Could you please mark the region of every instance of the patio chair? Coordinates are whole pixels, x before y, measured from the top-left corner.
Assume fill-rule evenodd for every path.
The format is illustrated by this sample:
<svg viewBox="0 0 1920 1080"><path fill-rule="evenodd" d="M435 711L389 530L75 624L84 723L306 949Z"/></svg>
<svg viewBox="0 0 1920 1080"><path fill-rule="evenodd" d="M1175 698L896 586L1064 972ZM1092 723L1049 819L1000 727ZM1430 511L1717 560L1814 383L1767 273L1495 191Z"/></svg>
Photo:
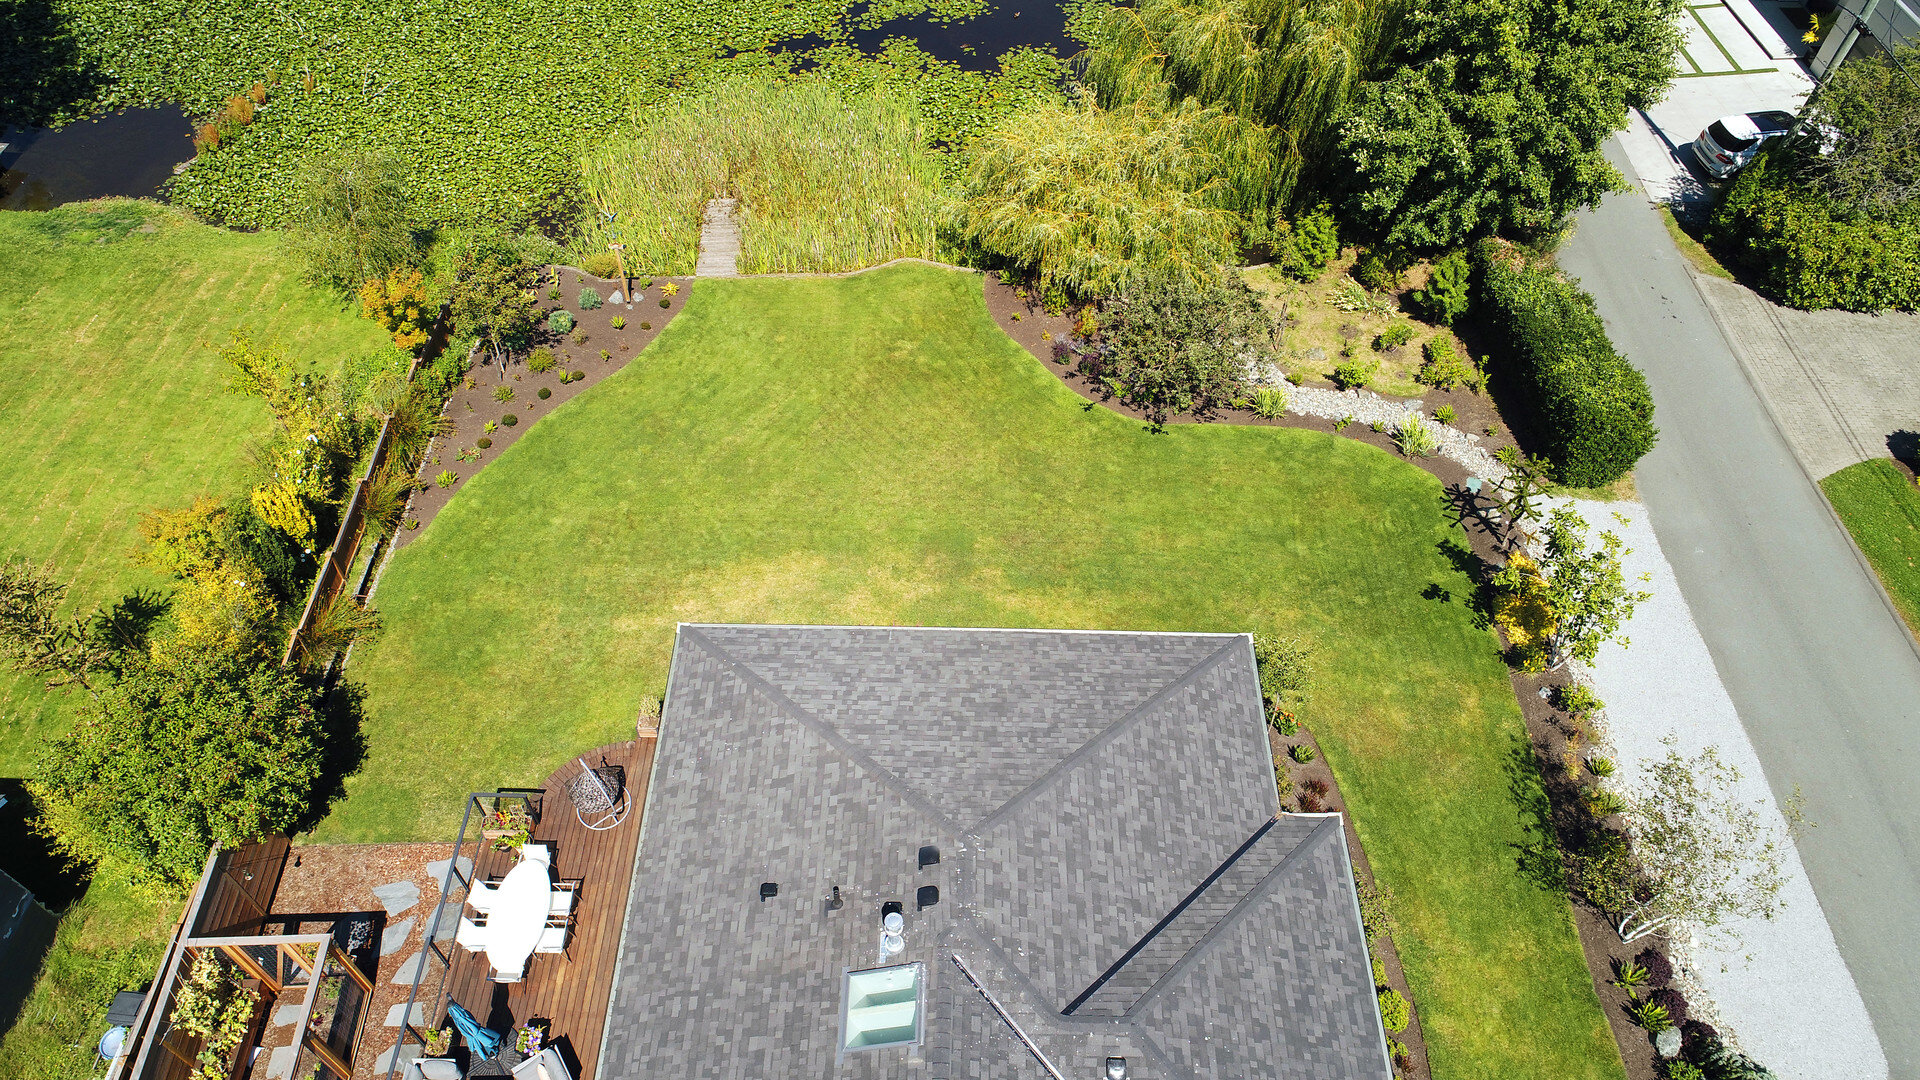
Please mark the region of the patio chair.
<svg viewBox="0 0 1920 1080"><path fill-rule="evenodd" d="M551 897L550 915L559 916L571 914L581 882L575 879L560 881L554 886Z"/></svg>
<svg viewBox="0 0 1920 1080"><path fill-rule="evenodd" d="M519 970L507 971L495 969L488 974L487 981L495 983L517 983L523 980L524 974L524 963Z"/></svg>
<svg viewBox="0 0 1920 1080"><path fill-rule="evenodd" d="M540 1054L528 1058L513 1068L512 1074L515 1080L574 1080L572 1075L558 1051L549 1047L542 1050Z"/></svg>
<svg viewBox="0 0 1920 1080"><path fill-rule="evenodd" d="M480 913L489 913L494 903L498 890L496 885L485 882L475 881L467 897L467 903Z"/></svg>
<svg viewBox="0 0 1920 1080"><path fill-rule="evenodd" d="M479 952L484 950L488 943L488 933L484 919L477 922L462 915L455 937L456 942L471 952Z"/></svg>
<svg viewBox="0 0 1920 1080"><path fill-rule="evenodd" d="M630 810L631 802L624 783L625 776L624 767L608 765L603 755L599 768L586 767L584 756L578 760L582 771L566 782L566 790L575 807L576 816L583 826L594 831L603 831L618 826Z"/></svg>
<svg viewBox="0 0 1920 1080"><path fill-rule="evenodd" d="M540 937L534 951L538 954L565 954L569 936L569 923L564 920L550 920Z"/></svg>
<svg viewBox="0 0 1920 1080"><path fill-rule="evenodd" d="M551 848L546 844L529 842L522 845L521 850L521 860L536 862L544 866L551 867L552 857Z"/></svg>

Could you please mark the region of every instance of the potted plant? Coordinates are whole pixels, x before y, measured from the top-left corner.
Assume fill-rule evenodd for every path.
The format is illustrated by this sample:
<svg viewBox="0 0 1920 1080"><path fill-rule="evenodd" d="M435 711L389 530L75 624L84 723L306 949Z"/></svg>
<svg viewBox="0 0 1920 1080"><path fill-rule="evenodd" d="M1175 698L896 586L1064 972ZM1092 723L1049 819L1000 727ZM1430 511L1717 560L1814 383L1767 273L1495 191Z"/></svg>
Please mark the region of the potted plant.
<svg viewBox="0 0 1920 1080"><path fill-rule="evenodd" d="M428 1057L446 1057L451 1048L452 1029L444 1027L427 1032L423 1038L424 1050Z"/></svg>
<svg viewBox="0 0 1920 1080"><path fill-rule="evenodd" d="M514 1032L516 1050L527 1058L538 1055L542 1050L546 1035L544 1029L536 1022L529 1022L516 1028Z"/></svg>
<svg viewBox="0 0 1920 1080"><path fill-rule="evenodd" d="M501 851L518 851L530 838L533 823L530 814L524 806L499 806L489 814L483 826L483 836L492 842L494 849Z"/></svg>

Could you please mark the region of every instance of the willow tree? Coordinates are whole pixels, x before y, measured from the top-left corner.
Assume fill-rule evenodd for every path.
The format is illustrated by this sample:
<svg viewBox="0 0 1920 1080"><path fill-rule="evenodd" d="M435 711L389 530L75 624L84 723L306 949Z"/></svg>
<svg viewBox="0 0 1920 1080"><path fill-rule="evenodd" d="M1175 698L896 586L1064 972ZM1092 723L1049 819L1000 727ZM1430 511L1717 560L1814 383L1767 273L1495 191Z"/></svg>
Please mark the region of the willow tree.
<svg viewBox="0 0 1920 1080"><path fill-rule="evenodd" d="M1111 109L1140 102L1159 108L1183 103L1216 110L1230 121L1212 126L1210 150L1220 163L1236 208L1255 221L1322 186L1335 154L1339 122L1357 88L1375 72L1391 48L1405 0L1140 0L1131 6L1106 8L1092 23L1094 46L1083 56L1084 76L1097 89L1100 104Z"/></svg>
<svg viewBox="0 0 1920 1080"><path fill-rule="evenodd" d="M1233 200L1219 157L1208 147L1219 142L1217 129L1228 120L1212 110L1176 109L1164 113L1141 103L1110 110L1079 104L1046 104L1017 113L975 139L969 150L969 169L962 181L950 223L965 244L1034 276L1048 295L1086 297L1110 294L1144 275L1168 276L1196 284L1217 280L1224 265L1237 257L1244 220L1230 206Z"/></svg>

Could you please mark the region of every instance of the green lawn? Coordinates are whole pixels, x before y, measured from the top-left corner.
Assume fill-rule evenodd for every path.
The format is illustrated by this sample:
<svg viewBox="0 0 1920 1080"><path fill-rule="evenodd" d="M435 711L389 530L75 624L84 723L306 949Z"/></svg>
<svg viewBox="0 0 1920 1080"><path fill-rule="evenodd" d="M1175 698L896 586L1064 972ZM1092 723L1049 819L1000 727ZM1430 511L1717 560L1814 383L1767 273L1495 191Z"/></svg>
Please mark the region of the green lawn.
<svg viewBox="0 0 1920 1080"><path fill-rule="evenodd" d="M388 627L349 670L368 687L368 758L316 840L365 841L446 837L456 828L464 791L538 782L574 753L631 735L637 706L662 690L676 620L1282 631L1316 640L1324 663L1317 698L1307 714L1340 777L1376 871L1400 896L1401 942L1440 1077L1620 1077L1623 1071L1590 984L1565 898L1532 885L1515 866L1531 836L1519 798L1538 798L1530 771L1513 769L1525 735L1494 640L1462 604L1471 587L1442 550L1463 538L1444 516L1438 482L1386 454L1351 441L1288 429L1181 425L1161 434L1080 401L996 329L981 304L976 276L909 266L847 279L702 281L673 325L635 363L534 426L392 561L376 598ZM1455 599L1423 599L1436 582Z"/></svg>
<svg viewBox="0 0 1920 1080"><path fill-rule="evenodd" d="M1920 628L1920 491L1893 461L1882 459L1860 463L1831 474L1820 485L1857 544L1866 555L1909 627Z"/></svg>
<svg viewBox="0 0 1920 1080"><path fill-rule="evenodd" d="M199 225L164 207L114 200L40 213L0 213L0 436L0 552L54 560L75 601L89 605L162 580L132 563L140 515L152 508L182 504L198 493L224 494L243 481L246 440L267 430L269 416L261 402L225 391L225 365L208 345L223 343L230 328L244 324L286 343L297 355L322 362L367 352L385 340L380 330L330 294L303 285L272 234L239 234ZM43 738L64 729L73 697L43 694L40 681L0 674L0 775L23 776Z"/></svg>
<svg viewBox="0 0 1920 1080"><path fill-rule="evenodd" d="M117 991L143 988L152 982L183 906L182 900L146 895L110 875L100 875L62 917L55 940L15 1024L0 1039L0 1075L12 1080L84 1080L101 1075L95 1067L95 1045L107 1028L105 1014ZM8 978L27 977L31 972L6 972Z"/></svg>

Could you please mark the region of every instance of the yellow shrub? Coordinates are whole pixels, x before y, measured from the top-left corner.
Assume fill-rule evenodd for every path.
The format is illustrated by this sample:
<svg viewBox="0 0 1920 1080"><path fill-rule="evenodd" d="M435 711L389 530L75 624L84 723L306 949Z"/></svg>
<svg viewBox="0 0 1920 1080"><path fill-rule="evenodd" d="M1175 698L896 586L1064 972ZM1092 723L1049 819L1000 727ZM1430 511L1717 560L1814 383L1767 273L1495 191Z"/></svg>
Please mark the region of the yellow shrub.
<svg viewBox="0 0 1920 1080"><path fill-rule="evenodd" d="M185 581L174 593L172 608L176 631L155 643L155 655L164 660L170 654L197 650L224 656L250 656L263 650L270 640L276 615L274 603L257 568L231 564L218 573L206 574Z"/></svg>
<svg viewBox="0 0 1920 1080"><path fill-rule="evenodd" d="M1548 585L1535 563L1526 556L1515 554L1495 579L1500 589L1493 606L1493 619L1505 631L1512 646L1524 652L1536 649L1557 631L1557 618L1547 594Z"/></svg>
<svg viewBox="0 0 1920 1080"><path fill-rule="evenodd" d="M310 548L317 525L311 512L298 492L291 484L279 483L255 489L252 493L252 501L256 511L265 522Z"/></svg>
<svg viewBox="0 0 1920 1080"><path fill-rule="evenodd" d="M220 502L208 496L199 496L190 506L178 509L160 509L149 512L141 521L140 532L149 545L141 560L154 568L179 577L191 577L217 568L221 559L218 531L226 511Z"/></svg>
<svg viewBox="0 0 1920 1080"><path fill-rule="evenodd" d="M364 316L381 324L391 334L396 345L411 351L428 342L430 321L422 271L395 268L384 280L377 278L369 279L359 292Z"/></svg>

